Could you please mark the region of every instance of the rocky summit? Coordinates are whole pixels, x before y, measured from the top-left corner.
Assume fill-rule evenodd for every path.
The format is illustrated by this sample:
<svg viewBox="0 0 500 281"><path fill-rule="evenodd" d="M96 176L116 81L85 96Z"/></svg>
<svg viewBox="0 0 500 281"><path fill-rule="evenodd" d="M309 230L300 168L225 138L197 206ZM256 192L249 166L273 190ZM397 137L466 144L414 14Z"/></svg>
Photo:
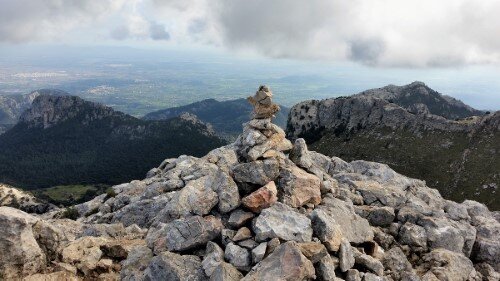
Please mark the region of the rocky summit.
<svg viewBox="0 0 500 281"><path fill-rule="evenodd" d="M427 187L423 181L406 177L391 170L387 165L364 161L346 162L336 157L328 157L308 149L303 139L297 139L294 144L287 140L282 129L271 123L271 117L276 111L269 88L262 86L251 100L255 107L255 118L244 124L243 132L234 143L213 150L203 157L182 156L165 160L160 166L149 171L145 179L114 186L114 191L64 211L56 210L40 215L32 215L10 207L0 207L0 277L9 280L238 280L498 280L500 268L500 216L478 202L470 201L459 203L443 199L437 190ZM77 221L62 218L70 211L76 214Z"/></svg>

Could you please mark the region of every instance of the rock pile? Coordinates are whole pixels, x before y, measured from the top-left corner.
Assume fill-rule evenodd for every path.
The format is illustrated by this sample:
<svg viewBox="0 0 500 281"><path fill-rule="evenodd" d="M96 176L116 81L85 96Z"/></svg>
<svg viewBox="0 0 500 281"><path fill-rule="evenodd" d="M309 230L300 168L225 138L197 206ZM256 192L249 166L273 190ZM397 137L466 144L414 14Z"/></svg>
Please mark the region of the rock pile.
<svg viewBox="0 0 500 281"><path fill-rule="evenodd" d="M262 114L257 101L266 100L262 108L274 108L268 87L262 87L252 100L256 107L255 118L245 124L243 132L234 144L213 150L203 158L185 156L166 160L157 168L152 169L144 180L113 186L117 196L102 195L75 208L80 214L78 221L49 218L58 216L57 212L45 214L41 219L7 207L0 208L0 249L4 255L0 260L0 274L6 279L25 278L29 280L77 280L81 279L126 280L367 280L498 280L500 268L500 225L497 214L491 212L482 204L468 200L461 204L443 199L436 190L426 187L424 182L399 175L385 165L366 161L345 162L335 157L331 158L309 150L301 138L292 145L285 137L283 130L271 123L272 109ZM266 98L260 99L260 92L266 93Z"/></svg>

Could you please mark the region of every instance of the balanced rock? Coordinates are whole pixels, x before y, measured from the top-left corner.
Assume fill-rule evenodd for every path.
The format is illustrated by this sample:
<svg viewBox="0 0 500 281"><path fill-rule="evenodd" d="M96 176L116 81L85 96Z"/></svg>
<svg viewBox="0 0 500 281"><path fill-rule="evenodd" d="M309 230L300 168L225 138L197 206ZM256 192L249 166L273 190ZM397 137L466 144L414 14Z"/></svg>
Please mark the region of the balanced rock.
<svg viewBox="0 0 500 281"><path fill-rule="evenodd" d="M272 93L270 89L266 86L260 86L258 90L254 96L246 98L254 107L253 113L253 117L257 119L261 119L274 117L274 114L279 111L280 107L272 102Z"/></svg>

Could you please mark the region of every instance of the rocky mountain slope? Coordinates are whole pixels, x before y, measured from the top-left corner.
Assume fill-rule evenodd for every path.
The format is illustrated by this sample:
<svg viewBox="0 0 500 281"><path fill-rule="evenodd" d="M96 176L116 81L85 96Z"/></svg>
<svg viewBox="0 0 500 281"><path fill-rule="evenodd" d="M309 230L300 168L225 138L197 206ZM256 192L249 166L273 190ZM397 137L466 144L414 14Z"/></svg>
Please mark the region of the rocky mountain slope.
<svg viewBox="0 0 500 281"><path fill-rule="evenodd" d="M42 90L38 91L35 91L29 94L23 95L0 95L0 135L4 132L10 127L17 123L20 116L24 111L30 107L34 99L42 93L46 92L51 90Z"/></svg>
<svg viewBox="0 0 500 281"><path fill-rule="evenodd" d="M188 115L163 121L144 121L114 110L106 106L86 101L74 96L63 96L41 95L34 100L32 107L21 115L19 123L0 137L0 182L24 188L40 188L58 185L94 183L114 184L143 176L151 166L157 165L167 156L172 157L184 154L200 156L214 148L225 144L203 123Z"/></svg>
<svg viewBox="0 0 500 281"><path fill-rule="evenodd" d="M147 114L143 119L148 120L162 120L176 117L185 112L191 113L195 115L204 122L212 124L217 134L227 139L234 140L240 133L242 123L246 122L251 115L252 109L251 105L244 99L240 99L225 101L218 101L214 99L207 99L202 101L196 102L188 105L161 110ZM289 109L281 106L281 111L277 113L273 121L276 124L285 129Z"/></svg>
<svg viewBox="0 0 500 281"><path fill-rule="evenodd" d="M276 109L271 102L268 88L261 88L256 96L256 113L260 118L245 123L243 132L233 144L218 148L199 158L188 156L166 159L160 166L149 171L146 179L114 186L114 196L102 195L89 202L74 207L77 221L56 218L63 214L57 211L35 216L7 207L0 207L0 249L3 255L0 261L0 276L28 280L282 280L498 280L500 268L500 214L488 211L487 207L473 200L459 203L443 199L437 190L427 187L423 181L402 176L383 164L364 161L346 162L336 157L330 157L308 150L303 139L297 139L293 145L286 139L283 130L271 123L270 117Z"/></svg>
<svg viewBox="0 0 500 281"><path fill-rule="evenodd" d="M429 113L429 110L415 111L385 100L386 96L381 99L373 95L360 94L355 96L317 101L305 101L294 106L290 113L287 128L287 133L291 140L302 136L313 149L326 155L340 157L349 161L360 159L379 162L387 164L400 173L425 180L429 186L436 188L446 197L460 202L467 198L477 200L496 210L500 210L500 156L500 111L478 117L470 117L456 121ZM415 107L424 107L415 103Z"/></svg>
<svg viewBox="0 0 500 281"><path fill-rule="evenodd" d="M0 184L0 206L4 206L16 208L29 213L45 213L51 210L56 209L56 207L50 204L43 202L31 194L26 192L4 184Z"/></svg>
<svg viewBox="0 0 500 281"><path fill-rule="evenodd" d="M376 89L371 89L360 93L354 96L374 97L385 100L398 105L408 110L413 113L423 112L444 117L448 119L459 119L474 116L479 116L484 115L483 111L477 110L465 104L461 101L445 95L440 94L427 86L422 82L417 81L404 86L389 85L385 87Z"/></svg>

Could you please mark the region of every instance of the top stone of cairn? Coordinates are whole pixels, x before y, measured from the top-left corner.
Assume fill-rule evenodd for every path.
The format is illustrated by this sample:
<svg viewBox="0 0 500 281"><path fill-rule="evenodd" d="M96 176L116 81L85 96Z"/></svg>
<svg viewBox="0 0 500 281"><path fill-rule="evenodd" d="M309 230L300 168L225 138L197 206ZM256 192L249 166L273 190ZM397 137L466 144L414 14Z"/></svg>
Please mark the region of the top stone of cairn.
<svg viewBox="0 0 500 281"><path fill-rule="evenodd" d="M253 113L253 119L263 119L270 118L274 117L275 113L279 111L280 107L276 104L272 102L272 97L273 95L271 91L267 86L264 85L259 87L259 88L255 95L247 98L247 99L254 108Z"/></svg>

